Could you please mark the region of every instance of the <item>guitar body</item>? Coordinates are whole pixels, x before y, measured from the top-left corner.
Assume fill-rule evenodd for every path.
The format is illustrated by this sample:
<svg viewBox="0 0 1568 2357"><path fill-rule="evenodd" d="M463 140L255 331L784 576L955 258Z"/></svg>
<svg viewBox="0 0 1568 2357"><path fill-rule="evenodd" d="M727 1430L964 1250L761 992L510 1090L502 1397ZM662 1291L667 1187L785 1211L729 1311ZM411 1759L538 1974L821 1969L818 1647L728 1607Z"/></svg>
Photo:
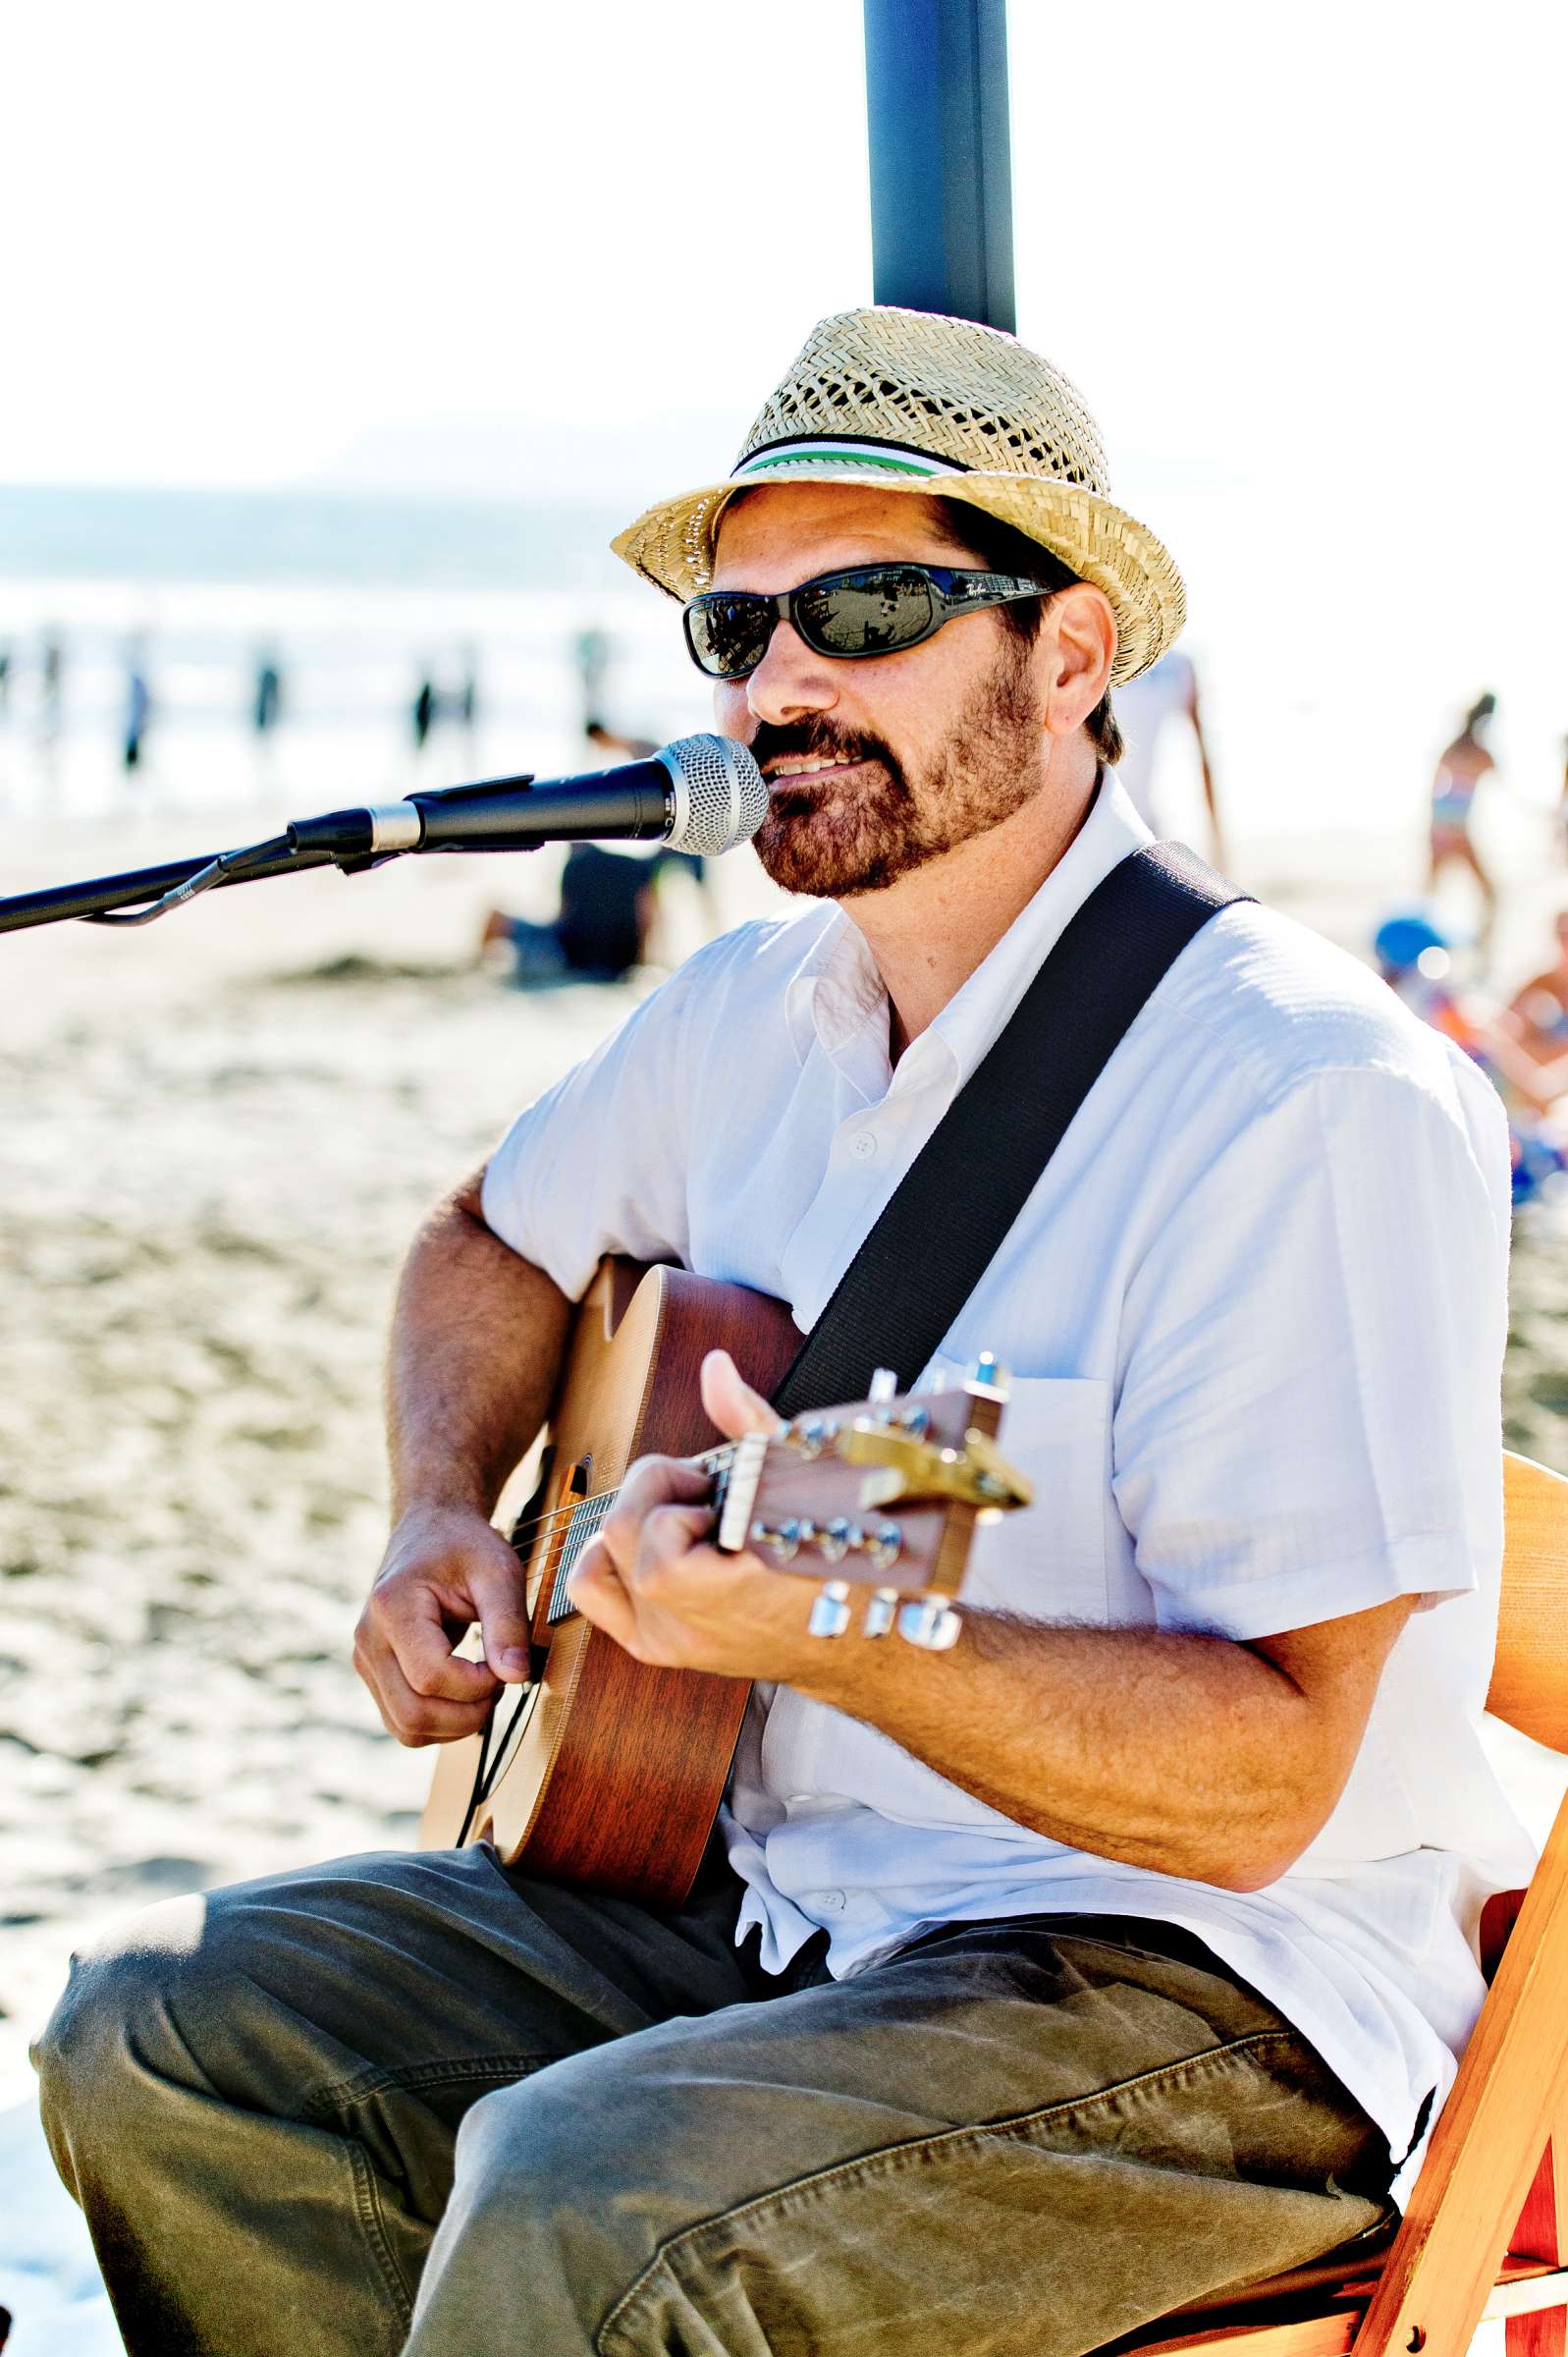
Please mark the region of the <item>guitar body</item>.
<svg viewBox="0 0 1568 2357"><path fill-rule="evenodd" d="M796 1352L801 1338L784 1304L738 1286L706 1280L674 1268L606 1261L578 1307L549 1429L545 1478L523 1520L537 1532L524 1559L537 1678L517 1711L512 1688L498 1702L498 1728L516 1717L500 1748L501 1769L464 1829L482 1747L478 1736L442 1747L420 1832L426 1847L485 1839L508 1865L667 1908L688 1895L721 1802L750 1687L744 1680L642 1665L562 1602L564 1558L582 1544L584 1503L615 1491L631 1460L650 1453L690 1455L712 1447L719 1437L700 1406L699 1370L707 1350L724 1347L756 1390L771 1391Z"/></svg>

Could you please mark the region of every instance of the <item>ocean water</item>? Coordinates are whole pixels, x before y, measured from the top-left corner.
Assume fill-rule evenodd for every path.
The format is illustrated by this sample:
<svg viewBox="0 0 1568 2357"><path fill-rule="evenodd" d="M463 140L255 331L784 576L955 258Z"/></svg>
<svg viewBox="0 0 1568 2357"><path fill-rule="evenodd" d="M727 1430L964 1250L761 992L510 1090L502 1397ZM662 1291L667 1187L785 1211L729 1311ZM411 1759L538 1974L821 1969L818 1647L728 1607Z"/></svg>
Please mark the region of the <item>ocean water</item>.
<svg viewBox="0 0 1568 2357"><path fill-rule="evenodd" d="M233 493L0 489L0 648L11 652L9 692L0 713L0 798L9 811L74 831L107 812L206 815L260 798L290 813L499 772L567 773L594 765L580 740L584 692L573 644L588 630L609 641L602 700L613 723L659 740L707 723L707 696L680 650L675 612L625 578L605 545L617 520L577 510ZM472 671L478 690L473 728L439 719L420 759L415 752L410 710L422 678L453 697ZM130 653L135 647L154 699L141 767L128 776L122 765ZM264 743L249 725L258 663L270 658L283 676L283 722ZM41 649L50 638L63 650L58 707L45 694Z"/></svg>
<svg viewBox="0 0 1568 2357"><path fill-rule="evenodd" d="M259 800L283 816L461 779L529 769L545 777L597 765L579 736L585 696L573 647L585 630L609 642L599 701L613 726L658 740L711 725L707 689L684 656L675 607L626 575L606 544L624 516L590 505L412 501L317 493L0 488L0 648L11 651L9 691L0 710L0 808L75 835L107 811L189 816L222 830L222 811ZM1147 505L1187 571L1192 610L1186 642L1196 658L1233 854L1287 840L1376 871L1380 891L1416 889L1432 766L1465 703L1484 685L1498 692L1500 784L1485 794L1477 832L1502 871L1528 871L1555 853L1550 818L1560 787L1568 685L1561 660L1563 598L1542 555L1539 581L1504 568L1469 572L1454 588L1437 558L1407 547L1395 572L1380 548L1328 542L1308 505L1295 518L1272 497L1263 537L1258 494L1242 484L1151 491ZM472 668L479 688L476 726L439 725L416 759L409 711L421 677L454 691ZM131 646L138 644L155 703L142 767L129 777L120 764ZM1162 794L1170 830L1204 841L1190 741L1162 755ZM257 663L265 651L284 675L284 723L264 746L248 727ZM44 699L39 649L52 636L64 650L58 709Z"/></svg>

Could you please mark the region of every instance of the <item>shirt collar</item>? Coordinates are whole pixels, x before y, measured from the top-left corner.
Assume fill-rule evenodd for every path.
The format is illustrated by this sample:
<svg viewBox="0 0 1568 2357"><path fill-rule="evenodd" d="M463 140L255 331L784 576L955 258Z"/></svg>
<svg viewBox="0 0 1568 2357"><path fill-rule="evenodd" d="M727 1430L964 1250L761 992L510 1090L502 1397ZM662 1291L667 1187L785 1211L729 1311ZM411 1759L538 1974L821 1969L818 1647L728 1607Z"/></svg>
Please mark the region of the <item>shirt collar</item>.
<svg viewBox="0 0 1568 2357"><path fill-rule="evenodd" d="M951 1054L960 1081L967 1079L1019 1002L1025 990L1076 911L1116 865L1153 837L1110 771L1107 772L1084 823L1068 849L987 958L936 1016L930 1028Z"/></svg>
<svg viewBox="0 0 1568 2357"><path fill-rule="evenodd" d="M1077 836L1007 931L901 1060L892 1078L894 1089L932 1078L939 1062L950 1066L960 1083L967 1078L1017 1005L1025 989L1080 905L1121 860L1154 838L1108 770ZM873 1024L886 1059L887 995L865 939L840 907L834 909L789 984L786 1006L798 1049L804 1055L813 1037L835 1062L857 1062Z"/></svg>

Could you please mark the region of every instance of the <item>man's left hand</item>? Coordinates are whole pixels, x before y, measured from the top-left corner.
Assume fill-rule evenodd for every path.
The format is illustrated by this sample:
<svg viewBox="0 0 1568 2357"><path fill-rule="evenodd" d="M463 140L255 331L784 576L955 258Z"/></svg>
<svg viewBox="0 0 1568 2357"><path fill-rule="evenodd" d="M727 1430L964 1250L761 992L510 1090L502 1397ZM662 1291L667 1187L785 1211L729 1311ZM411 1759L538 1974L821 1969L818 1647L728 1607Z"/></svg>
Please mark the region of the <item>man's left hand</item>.
<svg viewBox="0 0 1568 2357"><path fill-rule="evenodd" d="M771 1569L753 1553L722 1554L712 1544L711 1476L687 1458L647 1457L632 1466L601 1530L583 1551L569 1578L568 1593L577 1610L642 1663L791 1683L817 1647L805 1630L815 1591L812 1582ZM702 1402L713 1423L730 1439L784 1429L770 1404L744 1383L727 1352L710 1351L701 1370Z"/></svg>

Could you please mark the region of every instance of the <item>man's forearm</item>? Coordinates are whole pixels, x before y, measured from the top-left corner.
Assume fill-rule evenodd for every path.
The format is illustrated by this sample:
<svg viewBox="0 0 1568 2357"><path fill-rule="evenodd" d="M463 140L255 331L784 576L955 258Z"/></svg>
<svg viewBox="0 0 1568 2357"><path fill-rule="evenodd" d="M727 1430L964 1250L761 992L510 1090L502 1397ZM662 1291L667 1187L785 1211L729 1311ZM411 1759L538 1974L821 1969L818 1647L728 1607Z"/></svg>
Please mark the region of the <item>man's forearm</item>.
<svg viewBox="0 0 1568 2357"><path fill-rule="evenodd" d="M906 1648L820 1645L798 1688L873 1725L939 1772L1016 1822L1074 1847L1158 1871L1244 1889L1259 1887L1284 1870L1329 1815L1355 1753L1382 1659L1408 1609L1401 1601L1292 1637L1313 1660L1306 1683L1255 1649L1220 1639L1137 1628L1051 1627L978 1611L966 1616L965 1636L951 1654L924 1655ZM1337 1656L1333 1679L1320 1675L1329 1656Z"/></svg>
<svg viewBox="0 0 1568 2357"><path fill-rule="evenodd" d="M566 1296L545 1273L511 1250L483 1224L477 1178L434 1211L414 1241L402 1276L393 1324L387 1379L388 1437L394 1521L414 1505L473 1507L488 1516L508 1476L539 1431L553 1395L571 1310Z"/></svg>

